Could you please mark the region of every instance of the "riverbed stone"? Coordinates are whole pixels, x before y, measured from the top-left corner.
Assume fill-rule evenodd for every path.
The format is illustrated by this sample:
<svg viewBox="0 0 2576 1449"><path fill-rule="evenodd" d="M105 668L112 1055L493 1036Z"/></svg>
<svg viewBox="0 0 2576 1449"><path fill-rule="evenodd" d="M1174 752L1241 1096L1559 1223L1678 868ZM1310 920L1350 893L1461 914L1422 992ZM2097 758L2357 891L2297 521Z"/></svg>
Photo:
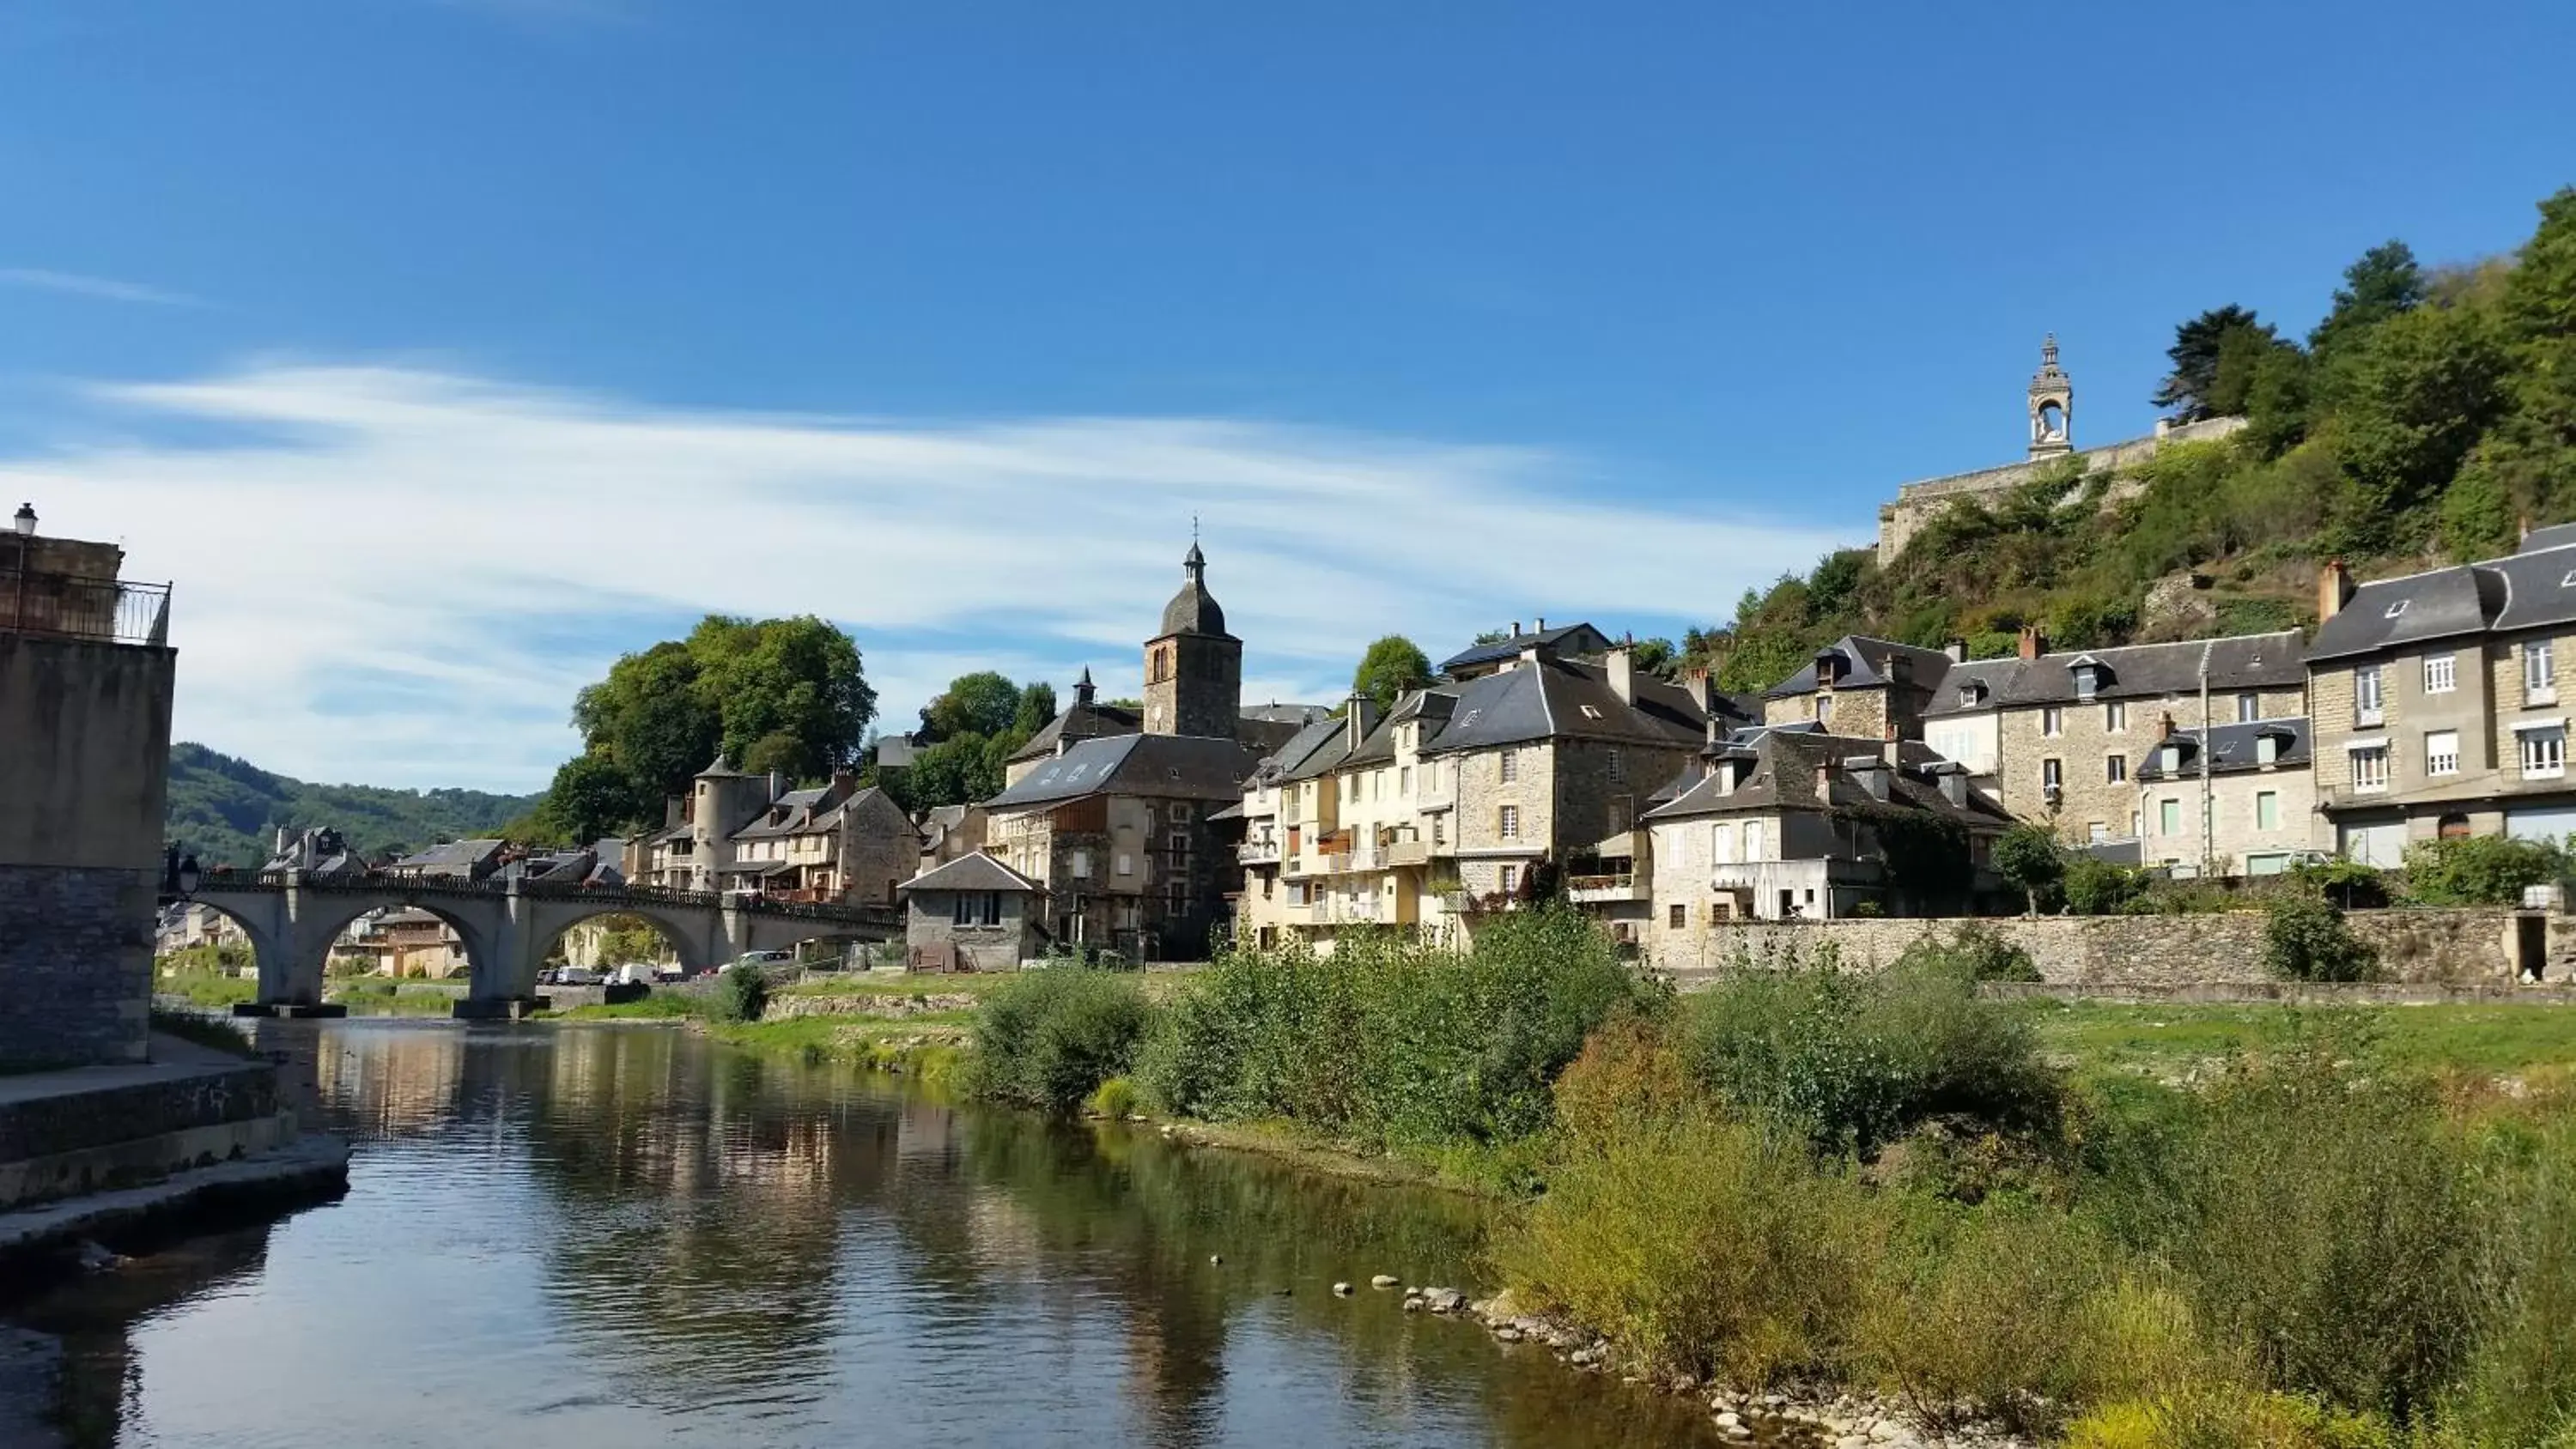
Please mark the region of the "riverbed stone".
<svg viewBox="0 0 2576 1449"><path fill-rule="evenodd" d="M1377 1274L1372 1277L1370 1281L1373 1288L1381 1290L1391 1289L1399 1286L1401 1280L1392 1275L1384 1274Z"/></svg>
<svg viewBox="0 0 2576 1449"><path fill-rule="evenodd" d="M1346 1281L1337 1281L1332 1286L1331 1292L1337 1296L1349 1296L1354 1292L1353 1285Z"/></svg>

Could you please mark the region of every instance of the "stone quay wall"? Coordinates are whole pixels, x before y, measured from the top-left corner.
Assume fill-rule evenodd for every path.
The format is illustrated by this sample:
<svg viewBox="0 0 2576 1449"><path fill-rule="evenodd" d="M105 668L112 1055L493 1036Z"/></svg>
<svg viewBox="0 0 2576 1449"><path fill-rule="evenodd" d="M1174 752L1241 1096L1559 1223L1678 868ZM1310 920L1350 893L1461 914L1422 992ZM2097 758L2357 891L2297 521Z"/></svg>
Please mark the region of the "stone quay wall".
<svg viewBox="0 0 2576 1449"><path fill-rule="evenodd" d="M2263 959L2266 916L2256 911L2191 915L2010 918L1897 918L1791 922L1742 922L1695 933L1685 948L1655 954L1658 969L1685 974L1731 967L1807 961L1828 945L1845 969L1879 970L1926 936L1945 938L1961 926L1978 926L2027 951L2048 985L2110 991L2273 985ZM2516 976L2514 910L2473 908L2352 911L2345 918L2356 936L2376 949L2388 979L2399 984L2456 987L2511 985ZM2564 980L2576 972L2576 920L2548 916L2547 980Z"/></svg>
<svg viewBox="0 0 2576 1449"><path fill-rule="evenodd" d="M153 877L131 869L0 864L0 1002L0 1060L21 1068L140 1061L145 1055L152 962Z"/></svg>

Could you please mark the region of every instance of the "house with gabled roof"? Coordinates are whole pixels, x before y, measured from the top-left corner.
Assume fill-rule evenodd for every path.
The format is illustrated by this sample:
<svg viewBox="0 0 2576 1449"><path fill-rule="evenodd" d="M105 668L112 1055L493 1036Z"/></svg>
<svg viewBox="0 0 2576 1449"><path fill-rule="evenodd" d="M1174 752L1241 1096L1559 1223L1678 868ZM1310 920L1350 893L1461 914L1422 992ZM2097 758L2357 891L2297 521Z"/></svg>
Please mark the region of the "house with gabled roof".
<svg viewBox="0 0 2576 1449"><path fill-rule="evenodd" d="M1608 636L1587 622L1549 628L1542 616L1533 631L1525 633L1518 621L1513 621L1508 632L1487 642L1474 644L1443 661L1436 670L1444 679L1461 683L1501 671L1516 662L1525 650L1536 648L1563 659L1599 659L1614 646Z"/></svg>
<svg viewBox="0 0 2576 1449"><path fill-rule="evenodd" d="M2307 651L2319 807L2331 825L2333 846L2351 858L2382 866L2397 866L2408 843L2440 836L2487 834L2562 841L2576 829L2576 794L2567 772L2568 713L2558 688L2556 666L2576 645L2576 523L2531 530L2512 555L2354 585L2339 560L2320 572L2317 629Z"/></svg>
<svg viewBox="0 0 2576 1449"><path fill-rule="evenodd" d="M1944 672L1964 654L1964 645L1951 650L1931 649L1868 636L1848 635L1819 650L1800 670L1763 693L1764 724L1809 723L1853 738L1922 738L1922 717Z"/></svg>
<svg viewBox="0 0 2576 1449"><path fill-rule="evenodd" d="M1048 938L1042 924L1047 892L1039 883L977 849L928 870L898 886L906 914L907 969L935 971L1008 971L1047 952Z"/></svg>

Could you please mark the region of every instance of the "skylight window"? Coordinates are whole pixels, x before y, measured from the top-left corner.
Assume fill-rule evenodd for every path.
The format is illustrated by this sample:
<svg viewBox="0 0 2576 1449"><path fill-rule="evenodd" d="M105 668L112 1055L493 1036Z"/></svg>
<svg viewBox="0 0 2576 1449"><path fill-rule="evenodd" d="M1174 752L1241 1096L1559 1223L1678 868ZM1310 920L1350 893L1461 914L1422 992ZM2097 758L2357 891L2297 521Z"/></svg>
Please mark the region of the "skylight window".
<svg viewBox="0 0 2576 1449"><path fill-rule="evenodd" d="M2402 615L2406 610L2411 600L2401 599L2388 606L2385 612L2384 618L2395 619Z"/></svg>
<svg viewBox="0 0 2576 1449"><path fill-rule="evenodd" d="M2571 571L2562 578L2561 587L2576 587L2576 571Z"/></svg>
<svg viewBox="0 0 2576 1449"><path fill-rule="evenodd" d="M1583 714L1588 718L1597 720L1603 717L1602 712L1596 707L1590 704L1584 704L1580 706Z"/></svg>

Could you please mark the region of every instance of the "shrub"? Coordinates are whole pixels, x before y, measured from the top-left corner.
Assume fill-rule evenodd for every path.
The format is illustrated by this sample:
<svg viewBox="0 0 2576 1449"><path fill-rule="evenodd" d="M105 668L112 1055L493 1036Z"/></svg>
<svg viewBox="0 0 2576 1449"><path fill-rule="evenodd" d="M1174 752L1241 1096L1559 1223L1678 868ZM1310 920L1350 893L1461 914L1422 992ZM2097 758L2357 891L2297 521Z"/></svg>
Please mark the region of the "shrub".
<svg viewBox="0 0 2576 1449"><path fill-rule="evenodd" d="M1902 1268L1883 1277L1858 1325L1858 1347L1863 1360L1896 1387L1926 1425L1943 1432L1989 1418L2023 1433L2046 1428L2062 1411L2056 1409L2087 1381L2086 1333L2091 1302L2108 1280L2106 1250L2063 1214L2022 1203L1950 1213L1930 1242L1917 1244Z"/></svg>
<svg viewBox="0 0 2576 1449"><path fill-rule="evenodd" d="M1945 941L1926 936L1908 947L1896 962L1898 969L1933 969L1954 971L1972 981L2039 982L2045 979L2028 952L1991 929L1974 923L1964 923L1955 928Z"/></svg>
<svg viewBox="0 0 2576 1449"><path fill-rule="evenodd" d="M2153 1244L2177 1269L2181 1286L2210 1332L2250 1352L2261 1381L2354 1408L2410 1416L2428 1407L2467 1356L2478 1322L2480 1244L2464 1144L2445 1122L2432 1086L2375 1060L2368 1043L2340 1023L2297 1022L2283 1043L2237 1060L2211 1090L2199 1122L2173 1147L2172 1196L2159 1206L2171 1214Z"/></svg>
<svg viewBox="0 0 2576 1449"><path fill-rule="evenodd" d="M2069 1425L2065 1449L2397 1449L2399 1441L2384 1423L2293 1396L2259 1392L2231 1384L2197 1388L2151 1400L2131 1400L2102 1406Z"/></svg>
<svg viewBox="0 0 2576 1449"><path fill-rule="evenodd" d="M1110 1079L1128 1073L1152 1018L1152 1008L1137 983L1127 975L1072 966L1060 966L1020 973L987 995L977 1019L968 1089L985 1098L1057 1112L1071 1112Z"/></svg>
<svg viewBox="0 0 2576 1449"><path fill-rule="evenodd" d="M2425 904L2447 906L2519 904L2525 887L2562 880L2569 872L2568 852L2555 842L2487 835L2418 841L2406 849L2405 863L2408 892Z"/></svg>
<svg viewBox="0 0 2576 1449"><path fill-rule="evenodd" d="M2310 890L2343 909L2376 909L2389 905L2388 877L2382 871L2361 862L2338 858L2317 864L2299 864L2290 873L2293 886Z"/></svg>
<svg viewBox="0 0 2576 1449"><path fill-rule="evenodd" d="M2442 1422L2457 1444L2493 1449L2527 1445L2576 1446L2576 1343L2570 1340L2570 1324L2576 1324L2576 1122L2561 1105L2530 1143L2513 1145L2511 1162L2490 1173L2497 1186L2493 1205L2479 1226L2494 1258L2495 1308L2459 1389L2445 1402Z"/></svg>
<svg viewBox="0 0 2576 1449"><path fill-rule="evenodd" d="M731 1022L757 1022L765 1011L769 993L767 978L757 966L739 965L722 972L710 997L709 1014L716 1020Z"/></svg>
<svg viewBox="0 0 2576 1449"><path fill-rule="evenodd" d="M2023 890L2029 911L2035 914L2055 901L2066 870L2066 856L2053 833L2044 826L2023 823L2006 830L1994 843L1990 857L1993 868L2015 887Z"/></svg>
<svg viewBox="0 0 2576 1449"><path fill-rule="evenodd" d="M1838 1333L1857 1307L1868 1270L1870 1241L1864 1197L1847 1178L1814 1172L1799 1142L1723 1116L1692 1086L1680 1056L1651 1036L1632 1033L1605 1036L1566 1072L1557 1092L1561 1121L1545 1194L1495 1235L1494 1259L1517 1295L1601 1330L1642 1363L1756 1385L1826 1364L1838 1355Z"/></svg>
<svg viewBox="0 0 2576 1449"><path fill-rule="evenodd" d="M2376 952L2352 935L2340 910L2322 898L2302 891L2278 896L2266 906L2265 961L2272 973L2285 979L2312 982L2354 982L2371 980L2377 970Z"/></svg>
<svg viewBox="0 0 2576 1449"><path fill-rule="evenodd" d="M2149 886L2144 872L2086 855L2076 855L2066 862L2061 887L2069 913L2084 915L2118 914L2145 897Z"/></svg>
<svg viewBox="0 0 2576 1449"><path fill-rule="evenodd" d="M1849 1151L1867 1159L1919 1121L1949 1114L2015 1132L2054 1124L2059 1106L2060 1077L2040 1059L2035 1038L2023 1016L2006 1005L1977 998L1971 973L1974 952L1939 949L1909 955L1874 978L1827 969L1739 970L1689 1004L1694 1064L1708 1086L1734 1105L1803 1133L1822 1151Z"/></svg>
<svg viewBox="0 0 2576 1449"><path fill-rule="evenodd" d="M1093 1115L1113 1120L1123 1120L1135 1112L1141 1104L1141 1097L1133 1082L1127 1076L1114 1076L1102 1082L1084 1103L1084 1110Z"/></svg>
<svg viewBox="0 0 2576 1449"><path fill-rule="evenodd" d="M1303 948L1229 950L1182 992L1138 1062L1139 1084L1165 1109L1218 1119L1282 1117L1367 1140L1423 1146L1506 1142L1543 1131L1551 1119L1550 1084L1598 1024L1623 1008L1651 1005L1658 989L1639 982L1595 924L1570 909L1515 911L1485 926L1468 952L1445 949L1390 931L1345 936L1327 958Z"/></svg>

